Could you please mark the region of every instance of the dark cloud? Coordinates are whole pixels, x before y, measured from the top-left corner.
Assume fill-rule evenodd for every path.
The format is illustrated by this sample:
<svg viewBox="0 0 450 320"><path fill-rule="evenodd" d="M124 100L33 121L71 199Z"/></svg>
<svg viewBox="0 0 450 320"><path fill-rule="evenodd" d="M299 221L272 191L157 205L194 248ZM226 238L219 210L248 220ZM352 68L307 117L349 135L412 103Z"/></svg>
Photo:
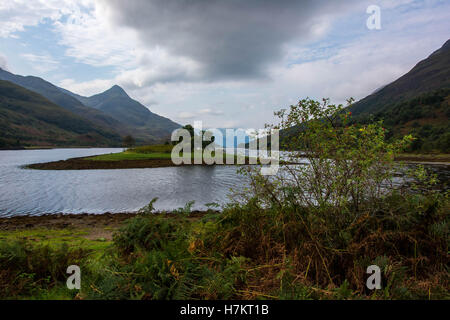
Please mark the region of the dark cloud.
<svg viewBox="0 0 450 320"><path fill-rule="evenodd" d="M110 6L115 22L134 28L149 47L162 46L173 55L187 57L199 63L203 68L205 78L214 79L230 78L234 79L262 77L269 63L277 61L282 57L284 45L293 40L307 39L311 36L313 24L341 12L356 2L356 0L337 1L333 0L312 0L306 1L292 0L138 0L105 0L105 4Z"/></svg>

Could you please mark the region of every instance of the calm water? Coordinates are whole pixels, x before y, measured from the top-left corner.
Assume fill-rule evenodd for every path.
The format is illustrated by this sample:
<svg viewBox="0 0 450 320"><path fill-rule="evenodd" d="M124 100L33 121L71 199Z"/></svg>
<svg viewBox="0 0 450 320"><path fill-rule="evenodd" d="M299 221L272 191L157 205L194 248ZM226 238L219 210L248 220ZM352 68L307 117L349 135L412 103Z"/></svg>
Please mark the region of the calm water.
<svg viewBox="0 0 450 320"><path fill-rule="evenodd" d="M237 167L230 166L206 167L202 166L138 169L114 170L50 171L24 169L20 167L27 164L53 161L86 156L118 152L123 149L54 149L50 150L0 151L0 217L8 217L16 215L38 215L46 213L84 213L129 212L138 210L155 197L159 198L155 205L156 209L167 210L183 207L189 201L195 200L194 209L205 209L205 204L213 202L222 204L227 203L231 188L240 188L246 184L245 178L236 173ZM448 182L450 178L449 166L441 165L427 166L438 174L441 179Z"/></svg>
<svg viewBox="0 0 450 320"><path fill-rule="evenodd" d="M135 211L142 207L155 197L160 197L155 205L156 209L173 209L182 207L189 201L196 201L193 209L204 209L206 204L211 202L224 203L228 202L227 196L231 187L240 187L244 182L244 178L236 173L236 167L230 166L204 167L181 167L115 170L50 171L22 169L21 165L123 151L120 149L55 149L46 150L0 151L0 217L7 217L26 214L33 215L48 213L87 213L126 212Z"/></svg>

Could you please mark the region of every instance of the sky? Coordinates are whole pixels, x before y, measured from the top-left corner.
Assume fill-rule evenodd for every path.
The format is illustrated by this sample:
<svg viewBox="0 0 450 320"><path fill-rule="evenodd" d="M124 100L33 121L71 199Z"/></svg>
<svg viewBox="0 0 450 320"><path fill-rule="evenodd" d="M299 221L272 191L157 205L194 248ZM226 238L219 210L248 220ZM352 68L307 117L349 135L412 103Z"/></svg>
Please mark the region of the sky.
<svg viewBox="0 0 450 320"><path fill-rule="evenodd" d="M395 80L443 45L450 37L450 0L344 0L277 0L67 0L0 0L0 67L16 74L39 76L57 85L82 95L88 96L105 91L115 84L124 88L130 96L148 107L151 111L183 124L203 121L205 127L228 128L263 128L265 123L275 123L273 113L307 97L315 99L330 98L332 103L343 103L348 98L362 99L377 89ZM380 7L380 29L368 28L367 21L373 13L366 10L373 5Z"/></svg>

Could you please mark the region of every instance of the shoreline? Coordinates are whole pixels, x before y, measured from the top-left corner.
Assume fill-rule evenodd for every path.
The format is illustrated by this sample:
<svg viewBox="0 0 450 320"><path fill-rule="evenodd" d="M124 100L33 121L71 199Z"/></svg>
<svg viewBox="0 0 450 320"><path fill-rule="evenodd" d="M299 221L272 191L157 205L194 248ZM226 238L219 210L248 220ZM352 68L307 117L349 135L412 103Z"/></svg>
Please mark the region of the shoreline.
<svg viewBox="0 0 450 320"><path fill-rule="evenodd" d="M139 213L135 212L113 213L107 212L100 214L89 214L85 213L79 214L45 214L37 216L23 215L10 217L0 218L0 241L3 234L18 233L45 233L49 231L57 231L66 230L74 232L83 232L82 237L88 240L104 239L104 241L111 241L115 232L129 219L136 217ZM188 219L193 220L199 219L208 213L205 211L193 211L189 214ZM154 215L163 215L175 219L180 215L175 213L165 212L155 212Z"/></svg>
<svg viewBox="0 0 450 320"><path fill-rule="evenodd" d="M41 170L85 170L108 169L127 169L150 168L172 167L176 165L169 159L153 159L131 160L106 161L96 160L89 160L84 157L76 158L51 162L26 165L23 168Z"/></svg>
<svg viewBox="0 0 450 320"><path fill-rule="evenodd" d="M85 158L76 158L45 163L32 164L23 166L24 169L43 170L102 170L125 169L133 169L156 168L174 167L197 166L205 166L209 167L216 166L221 166L236 165L234 164L212 164L210 165L205 163L199 164L183 164L177 165L173 163L171 159L154 159L132 160L103 161L99 160L88 160Z"/></svg>

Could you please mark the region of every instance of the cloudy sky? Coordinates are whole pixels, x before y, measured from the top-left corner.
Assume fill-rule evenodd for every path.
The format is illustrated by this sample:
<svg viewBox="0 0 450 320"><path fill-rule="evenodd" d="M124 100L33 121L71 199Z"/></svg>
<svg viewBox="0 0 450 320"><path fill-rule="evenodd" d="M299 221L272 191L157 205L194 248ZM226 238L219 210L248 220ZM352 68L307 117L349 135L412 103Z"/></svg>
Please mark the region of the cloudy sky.
<svg viewBox="0 0 450 320"><path fill-rule="evenodd" d="M120 85L135 99L146 105L152 111L183 124L202 119L208 127L262 128L265 123L273 122L273 112L288 106L303 97L321 98L328 97L338 104L349 97L362 98L410 70L418 61L425 58L450 38L450 1L444 0L304 0L208 0L0 0L0 67L17 74L38 76L79 94L90 95L101 92L116 84ZM366 11L371 4L381 7L381 30L368 30L366 23L370 15Z"/></svg>

